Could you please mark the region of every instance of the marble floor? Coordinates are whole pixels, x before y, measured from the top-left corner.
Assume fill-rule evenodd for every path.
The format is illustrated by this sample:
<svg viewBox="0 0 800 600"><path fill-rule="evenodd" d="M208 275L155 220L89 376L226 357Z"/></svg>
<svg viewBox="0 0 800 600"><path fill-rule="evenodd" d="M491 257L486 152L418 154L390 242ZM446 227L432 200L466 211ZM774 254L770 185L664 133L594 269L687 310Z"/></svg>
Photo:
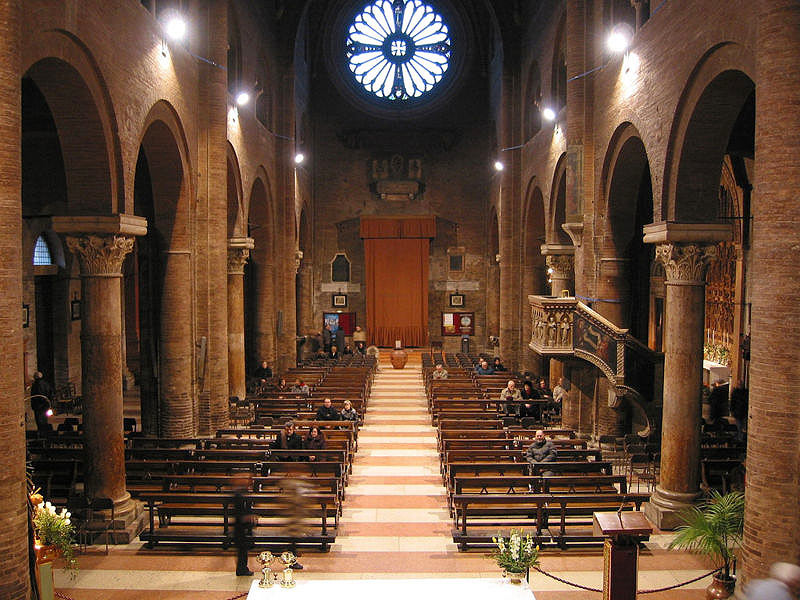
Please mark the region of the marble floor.
<svg viewBox="0 0 800 600"><path fill-rule="evenodd" d="M297 573L298 581L307 580L463 578L497 579L499 571L492 560L483 552L459 553L451 539L451 522L446 509L445 492L440 479L434 429L430 424L422 381L419 353L412 353L406 369L393 371L385 354L375 379L347 492L336 543L328 553L305 552L301 560L306 569ZM80 557L80 572L73 581L57 571L56 586L61 598L79 600L138 600L162 598L181 600L222 600L246 597L252 578L234 576L235 552L218 549L203 550L160 547L150 550L138 542L112 548L107 556L103 547L92 547ZM707 573L711 566L697 556L667 550L669 535L654 535L640 557L639 589L660 588ZM546 551L541 562L543 570L570 581L594 588L602 587L602 550ZM538 573L532 573L530 585L536 600L601 599L600 593L576 589ZM654 600L701 600L708 578L679 589L640 596ZM257 569L256 561L251 558L251 568Z"/></svg>

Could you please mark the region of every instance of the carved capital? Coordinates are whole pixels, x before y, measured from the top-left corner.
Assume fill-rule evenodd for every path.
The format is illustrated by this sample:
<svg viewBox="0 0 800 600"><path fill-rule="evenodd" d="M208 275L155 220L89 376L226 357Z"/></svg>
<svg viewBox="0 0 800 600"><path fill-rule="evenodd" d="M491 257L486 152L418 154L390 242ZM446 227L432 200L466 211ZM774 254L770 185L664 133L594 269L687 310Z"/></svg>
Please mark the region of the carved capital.
<svg viewBox="0 0 800 600"><path fill-rule="evenodd" d="M244 274L244 267L250 255L250 249L245 247L229 246L227 256L227 270L228 274Z"/></svg>
<svg viewBox="0 0 800 600"><path fill-rule="evenodd" d="M559 279L570 279L574 268L574 257L571 255L546 255L546 262L549 274L554 278Z"/></svg>
<svg viewBox="0 0 800 600"><path fill-rule="evenodd" d="M655 259L664 265L666 277L665 283L669 285L704 285L707 271L711 263L715 258L717 250L715 245L703 245L691 243L669 243L656 245Z"/></svg>
<svg viewBox="0 0 800 600"><path fill-rule="evenodd" d="M66 240L68 248L79 260L81 275L86 276L121 276L122 265L125 257L133 248L134 237L122 235L94 235L89 234L80 236L67 235Z"/></svg>

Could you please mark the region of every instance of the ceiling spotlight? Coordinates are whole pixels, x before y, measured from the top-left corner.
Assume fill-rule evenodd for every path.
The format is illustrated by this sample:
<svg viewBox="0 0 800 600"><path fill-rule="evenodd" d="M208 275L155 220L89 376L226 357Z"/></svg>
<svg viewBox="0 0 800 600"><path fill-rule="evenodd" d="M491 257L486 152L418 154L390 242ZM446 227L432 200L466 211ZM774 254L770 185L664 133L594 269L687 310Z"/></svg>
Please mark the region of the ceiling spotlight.
<svg viewBox="0 0 800 600"><path fill-rule="evenodd" d="M294 160L295 164L299 165L303 163L305 159L305 155L301 152L299 152L295 155Z"/></svg>
<svg viewBox="0 0 800 600"><path fill-rule="evenodd" d="M546 107L541 112L542 116L545 120L550 122L554 121L556 117L556 113L554 109L550 107Z"/></svg>
<svg viewBox="0 0 800 600"><path fill-rule="evenodd" d="M186 22L180 17L172 17L167 21L165 29L167 35L170 39L177 40L183 39L186 33Z"/></svg>
<svg viewBox="0 0 800 600"><path fill-rule="evenodd" d="M607 47L610 52L615 53L622 53L626 51L630 45L633 36L633 32L630 26L625 23L620 23L613 28L607 39Z"/></svg>
<svg viewBox="0 0 800 600"><path fill-rule="evenodd" d="M250 97L249 93L245 91L241 91L236 97L236 101L237 105L242 106L246 105L250 101Z"/></svg>
<svg viewBox="0 0 800 600"><path fill-rule="evenodd" d="M494 162L494 169L499 172L504 170L504 164L500 161L498 160Z"/></svg>

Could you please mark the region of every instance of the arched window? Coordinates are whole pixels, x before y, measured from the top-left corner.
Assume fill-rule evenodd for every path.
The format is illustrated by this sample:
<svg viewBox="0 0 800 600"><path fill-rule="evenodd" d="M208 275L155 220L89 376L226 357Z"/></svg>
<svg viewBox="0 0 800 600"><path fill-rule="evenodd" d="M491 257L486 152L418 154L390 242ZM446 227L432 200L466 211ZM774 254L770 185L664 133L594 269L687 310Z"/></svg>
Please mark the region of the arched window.
<svg viewBox="0 0 800 600"><path fill-rule="evenodd" d="M565 22L563 19L559 27L556 42L556 46L554 50L551 86L551 95L552 99L557 105L557 111L566 106L567 98L567 76L566 53L566 31Z"/></svg>
<svg viewBox="0 0 800 600"><path fill-rule="evenodd" d="M52 258L51 250L49 245L43 234L42 234L37 237L34 248L33 257L33 266L47 266L55 264Z"/></svg>

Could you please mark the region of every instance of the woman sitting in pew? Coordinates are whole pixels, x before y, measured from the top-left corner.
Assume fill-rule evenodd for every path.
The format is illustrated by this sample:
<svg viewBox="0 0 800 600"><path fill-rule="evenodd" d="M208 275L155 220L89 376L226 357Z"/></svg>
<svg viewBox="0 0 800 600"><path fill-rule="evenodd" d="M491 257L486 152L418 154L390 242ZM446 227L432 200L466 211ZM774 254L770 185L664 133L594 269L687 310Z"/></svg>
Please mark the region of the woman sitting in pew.
<svg viewBox="0 0 800 600"><path fill-rule="evenodd" d="M358 415L355 409L352 408L351 400L345 400L343 406L340 416L342 420L350 421L356 423L358 422Z"/></svg>
<svg viewBox="0 0 800 600"><path fill-rule="evenodd" d="M324 450L326 445L324 435L317 426L311 426L303 442L303 448L307 450ZM316 456L311 454L308 458L309 461L316 461Z"/></svg>

